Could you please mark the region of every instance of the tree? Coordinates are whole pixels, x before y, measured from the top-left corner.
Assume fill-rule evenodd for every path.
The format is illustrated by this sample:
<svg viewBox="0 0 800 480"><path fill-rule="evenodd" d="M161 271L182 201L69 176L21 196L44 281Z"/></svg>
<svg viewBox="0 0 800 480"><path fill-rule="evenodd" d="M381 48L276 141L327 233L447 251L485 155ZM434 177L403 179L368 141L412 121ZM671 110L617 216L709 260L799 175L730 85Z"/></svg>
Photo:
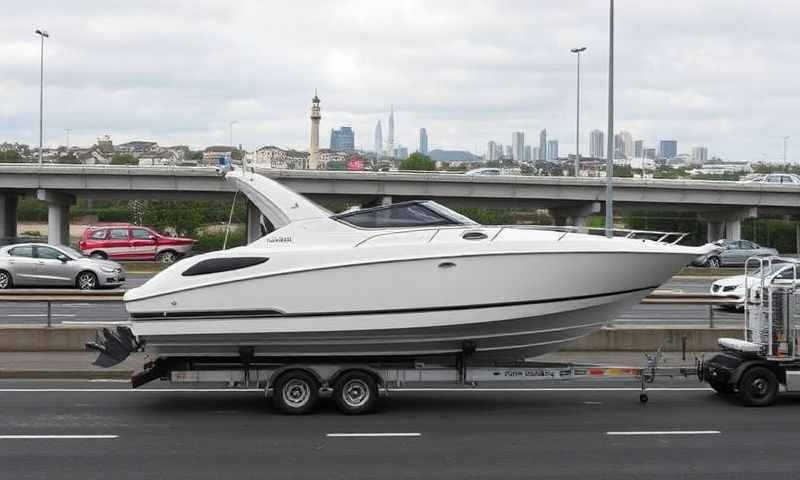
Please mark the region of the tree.
<svg viewBox="0 0 800 480"><path fill-rule="evenodd" d="M66 155L58 158L57 163L64 164L79 164L81 163L79 159L71 152Z"/></svg>
<svg viewBox="0 0 800 480"><path fill-rule="evenodd" d="M23 162L23 159L17 151L13 150L4 150L0 152L0 163L18 163Z"/></svg>
<svg viewBox="0 0 800 480"><path fill-rule="evenodd" d="M138 165L139 163L137 158L132 155L128 154L116 154L112 157L111 164L114 165Z"/></svg>
<svg viewBox="0 0 800 480"><path fill-rule="evenodd" d="M431 158L418 152L415 152L406 159L402 161L399 166L399 170L424 171L435 171L436 169L435 162L431 160Z"/></svg>

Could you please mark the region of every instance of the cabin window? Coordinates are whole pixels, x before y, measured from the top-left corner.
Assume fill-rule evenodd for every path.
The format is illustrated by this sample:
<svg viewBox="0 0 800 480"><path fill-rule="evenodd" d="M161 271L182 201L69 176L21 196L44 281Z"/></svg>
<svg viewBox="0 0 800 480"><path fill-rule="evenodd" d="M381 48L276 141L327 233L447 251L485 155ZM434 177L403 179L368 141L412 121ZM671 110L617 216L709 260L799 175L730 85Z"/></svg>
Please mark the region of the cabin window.
<svg viewBox="0 0 800 480"><path fill-rule="evenodd" d="M413 201L355 211L334 216L333 218L360 228L387 228L410 227L443 226L448 225L475 224L470 220L433 202L425 202Z"/></svg>
<svg viewBox="0 0 800 480"><path fill-rule="evenodd" d="M225 258L215 258L201 261L192 266L182 273L182 276L192 276L223 272L241 269L261 264L269 259L265 257L229 257Z"/></svg>

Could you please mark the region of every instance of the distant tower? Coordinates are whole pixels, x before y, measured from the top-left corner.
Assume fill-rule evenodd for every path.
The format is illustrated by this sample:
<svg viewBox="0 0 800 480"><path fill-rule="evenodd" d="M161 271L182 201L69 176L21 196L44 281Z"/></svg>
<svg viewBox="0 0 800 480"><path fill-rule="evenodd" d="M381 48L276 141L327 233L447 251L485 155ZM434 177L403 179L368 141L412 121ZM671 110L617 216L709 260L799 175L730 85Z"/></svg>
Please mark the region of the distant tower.
<svg viewBox="0 0 800 480"><path fill-rule="evenodd" d="M540 130L539 139L539 156L538 160L545 161L547 160L547 133L546 129Z"/></svg>
<svg viewBox="0 0 800 480"><path fill-rule="evenodd" d="M378 161L382 155L382 148L383 144L382 129L380 119L376 125L374 137L374 142L376 157L376 161Z"/></svg>
<svg viewBox="0 0 800 480"><path fill-rule="evenodd" d="M387 148L387 152L389 156L393 156L394 148L394 123L393 108L393 104L390 107L390 114L388 122L388 129Z"/></svg>
<svg viewBox="0 0 800 480"><path fill-rule="evenodd" d="M419 153L426 155L428 154L428 137L427 132L425 128L421 128L419 132Z"/></svg>
<svg viewBox="0 0 800 480"><path fill-rule="evenodd" d="M312 100L311 117L311 132L310 153L308 165L308 169L316 170L319 166L319 127L321 118L320 107L320 99L318 98L316 88L315 90L315 94Z"/></svg>

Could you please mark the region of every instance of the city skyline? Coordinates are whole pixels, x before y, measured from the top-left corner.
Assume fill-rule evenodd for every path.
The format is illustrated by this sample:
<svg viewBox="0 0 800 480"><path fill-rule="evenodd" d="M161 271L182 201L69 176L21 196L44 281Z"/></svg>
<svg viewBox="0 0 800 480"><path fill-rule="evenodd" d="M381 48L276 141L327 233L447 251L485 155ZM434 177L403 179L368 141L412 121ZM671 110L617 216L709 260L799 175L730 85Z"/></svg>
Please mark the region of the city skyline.
<svg viewBox="0 0 800 480"><path fill-rule="evenodd" d="M69 143L86 145L107 132L121 141L151 139L162 144L199 146L228 143L229 122L237 120L233 142L251 150L267 143L307 149L307 97L315 85L324 93L327 108L320 129L349 125L361 132L371 131L386 99L398 103L395 143L412 144L422 124L436 133L437 148L471 149L491 138L500 139L524 125L547 124L549 136L561 139L561 153L574 152L574 89L568 88L575 74L569 47L578 43L588 45L582 68L582 126L604 125L607 15L604 5L580 0L567 4L524 4L512 12L479 2L429 4L425 23L398 4L386 6L387 12L361 3L359 22L344 21L344 12L332 5L262 5L248 1L231 10L212 3L194 2L190 16L180 4L126 5L100 11L81 4L40 6L22 3L13 10L13 21L0 35L7 61L0 101L0 140L38 145L38 40L32 30L42 24L50 33L45 54L44 144L50 147ZM622 0L618 6L616 129L633 132L649 146L665 138L676 138L682 146L702 145L725 159L782 161L784 136L789 136L788 160L798 160L793 139L798 137L793 111L799 99L789 79L794 78L794 62L783 62L780 52L765 45L794 45L790 20L800 7L788 2L777 10L710 0L680 12L659 4L636 4ZM473 27L486 24L503 25L512 31L541 31L544 42L518 35L497 36ZM741 31L736 37L722 35L727 29L748 22L756 10L772 28ZM665 34L643 38L634 26L645 23ZM301 18L316 25L313 31L297 32L291 20ZM267 11L277 25L267 31L256 27ZM130 30L130 18L151 17L154 21ZM461 38L481 48L466 48L453 39ZM163 28L182 17L182 29ZM273 50L275 44L291 45L286 53ZM221 76L204 74L209 67L226 73ZM582 134L581 152L588 152L587 138ZM405 51L409 56L403 63L396 60ZM716 22L698 22L712 14ZM102 33L91 26L103 24Z"/></svg>

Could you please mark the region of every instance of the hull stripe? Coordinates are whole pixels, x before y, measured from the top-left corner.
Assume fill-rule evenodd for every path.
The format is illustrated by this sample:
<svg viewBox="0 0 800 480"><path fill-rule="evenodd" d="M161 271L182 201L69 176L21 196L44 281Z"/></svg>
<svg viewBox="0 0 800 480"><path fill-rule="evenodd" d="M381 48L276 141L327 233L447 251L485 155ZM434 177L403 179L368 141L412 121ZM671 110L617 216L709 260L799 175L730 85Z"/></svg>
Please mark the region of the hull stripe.
<svg viewBox="0 0 800 480"><path fill-rule="evenodd" d="M212 319L258 317L318 317L397 314L410 314L434 312L470 310L475 309L505 307L520 306L581 300L621 295L656 289L658 285L619 291L566 297L495 303L431 307L398 309L332 312L283 313L273 309L261 310L183 312L159 312L130 314L132 318L137 321L172 319L201 319L205 318Z"/></svg>

